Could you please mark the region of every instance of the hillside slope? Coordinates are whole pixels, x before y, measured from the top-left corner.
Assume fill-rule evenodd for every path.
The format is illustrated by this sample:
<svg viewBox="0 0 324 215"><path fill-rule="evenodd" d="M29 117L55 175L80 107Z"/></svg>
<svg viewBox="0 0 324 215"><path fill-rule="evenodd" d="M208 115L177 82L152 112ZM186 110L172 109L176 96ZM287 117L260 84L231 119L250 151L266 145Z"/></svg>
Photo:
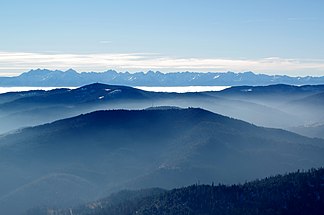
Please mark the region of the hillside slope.
<svg viewBox="0 0 324 215"><path fill-rule="evenodd" d="M170 188L187 185L200 181L204 183L217 182L234 183L284 172L322 166L324 162L324 141L319 139L312 139L282 130L258 127L242 121L229 118L200 109L192 108L186 109L166 108L164 109L99 111L39 126L24 129L0 137L0 170L3 174L0 180L0 210L12 213L39 205L66 207L95 199L108 194L112 191L124 188L136 188L155 187ZM53 195L54 189L57 194Z"/></svg>
<svg viewBox="0 0 324 215"><path fill-rule="evenodd" d="M164 191L155 189L136 191L123 191L112 195L106 198L71 209L65 210L52 210L58 215L68 215L72 213L76 215L98 215L102 214L117 215L135 214L144 215L154 214L157 215L173 215L185 214L189 215L202 214L207 215L211 214L234 215L271 215L275 214L282 215L287 214L303 215L307 214L320 215L324 212L324 169L313 170L306 172L297 172L254 181L240 185L233 185L229 186L221 185L216 186L212 185L194 185L169 191ZM39 209L30 210L28 214L38 215L49 214L50 209Z"/></svg>

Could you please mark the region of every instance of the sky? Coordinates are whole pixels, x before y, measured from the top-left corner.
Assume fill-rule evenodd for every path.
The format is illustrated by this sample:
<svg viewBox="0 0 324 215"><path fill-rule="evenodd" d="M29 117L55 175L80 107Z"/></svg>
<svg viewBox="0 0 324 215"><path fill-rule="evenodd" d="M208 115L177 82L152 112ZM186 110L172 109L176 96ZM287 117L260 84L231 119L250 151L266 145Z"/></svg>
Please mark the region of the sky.
<svg viewBox="0 0 324 215"><path fill-rule="evenodd" d="M188 71L211 72L233 71L238 72L250 71L266 74L284 74L294 76L324 76L324 0L178 0L40 0L0 0L0 76L13 76L32 69L43 68L65 70L72 68L78 71L104 71L110 69L133 72L150 70L166 72Z"/></svg>

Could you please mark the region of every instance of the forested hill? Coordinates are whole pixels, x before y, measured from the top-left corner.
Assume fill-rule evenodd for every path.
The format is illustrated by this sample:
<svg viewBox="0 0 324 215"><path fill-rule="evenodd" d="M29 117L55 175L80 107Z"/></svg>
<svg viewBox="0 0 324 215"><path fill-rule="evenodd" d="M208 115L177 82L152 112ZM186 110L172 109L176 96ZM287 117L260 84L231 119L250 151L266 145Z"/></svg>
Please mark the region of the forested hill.
<svg viewBox="0 0 324 215"><path fill-rule="evenodd" d="M206 215L211 214L234 215L255 215L260 214L264 215L285 214L305 214L318 215L323 214L324 208L324 169L322 168L317 170L313 169L307 172L297 172L284 175L280 175L239 185L226 186L224 185L193 185L188 187L166 191L156 189L137 191L125 191L112 195L108 198L73 209L60 210L38 209L29 211L29 214L58 214L63 215L72 213L81 215L86 214L128 215L133 214L152 215L162 215L170 214L179 215L184 214L188 215L201 214Z"/></svg>

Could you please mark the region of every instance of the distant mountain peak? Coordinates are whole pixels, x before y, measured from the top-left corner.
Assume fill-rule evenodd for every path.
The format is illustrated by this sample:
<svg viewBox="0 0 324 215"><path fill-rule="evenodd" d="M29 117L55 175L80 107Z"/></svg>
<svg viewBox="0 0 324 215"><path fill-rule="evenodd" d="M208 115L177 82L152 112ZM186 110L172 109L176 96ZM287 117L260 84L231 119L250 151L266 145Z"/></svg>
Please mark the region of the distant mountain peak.
<svg viewBox="0 0 324 215"><path fill-rule="evenodd" d="M71 68L65 71L67 73L77 73L77 71Z"/></svg>
<svg viewBox="0 0 324 215"><path fill-rule="evenodd" d="M64 86L80 86L98 82L107 83L116 85L139 86L233 86L248 85L252 86L261 85L282 84L297 85L307 85L324 84L324 76L316 77L309 76L305 77L291 77L284 75L276 75L256 74L250 71L239 73L235 73L230 71L224 72L178 72L162 73L158 71L139 72L131 73L127 71L125 72L117 72L114 70L108 70L104 72L82 72L80 73L71 68L65 71L41 69L32 70L15 77L0 77L0 86L45 86L49 87Z"/></svg>

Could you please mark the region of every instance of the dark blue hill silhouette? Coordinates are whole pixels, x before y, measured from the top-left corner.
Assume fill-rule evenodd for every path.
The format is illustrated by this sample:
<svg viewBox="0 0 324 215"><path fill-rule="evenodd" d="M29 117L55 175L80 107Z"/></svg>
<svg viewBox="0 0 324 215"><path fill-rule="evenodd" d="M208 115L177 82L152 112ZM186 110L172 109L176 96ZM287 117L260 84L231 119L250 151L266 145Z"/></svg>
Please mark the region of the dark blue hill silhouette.
<svg viewBox="0 0 324 215"><path fill-rule="evenodd" d="M56 207L66 207L95 199L122 188L136 188L155 187L170 188L187 185L197 182L208 183L212 181L228 183L238 182L299 169L323 166L324 162L324 141L319 139L312 139L282 130L264 128L220 115L202 109L192 108L187 109L165 108L148 110L121 110L99 111L30 128L26 128L0 137L0 170L3 174L0 180L0 210L12 214L35 206L44 205ZM53 195L52 190L56 190L58 194ZM19 208L15 205L19 202Z"/></svg>
<svg viewBox="0 0 324 215"><path fill-rule="evenodd" d="M273 84L275 85L261 86L239 86L228 88L222 91L224 93L241 93L246 92L250 94L255 94L260 93L264 94L269 93L285 93L289 94L294 93L310 93L323 92L324 90L324 85L305 85L299 86L283 84Z"/></svg>
<svg viewBox="0 0 324 215"><path fill-rule="evenodd" d="M21 92L0 94L0 134L21 127L32 126L97 110L108 109L118 109L122 108L131 109L143 109L148 107L161 106L200 107L208 110L237 118L263 126L290 129L294 130L294 127L299 127L310 124L324 124L323 109L324 98L321 93L324 93L324 85L293 86L289 85L251 86L242 86L234 87L218 92L211 92L189 93L180 94L176 93L159 93L149 92L130 87L113 85L109 85L98 83L88 85L74 89L59 89L48 91L37 91ZM306 134L302 130L301 134Z"/></svg>
<svg viewBox="0 0 324 215"><path fill-rule="evenodd" d="M123 86L108 85L97 83L74 89L56 89L48 91L38 90L40 91L34 91L10 93L0 94L0 121L5 123L0 123L0 133L6 132L18 128L28 126L32 126L49 122L68 117L74 116L83 113L89 112L94 110L112 108L116 105L127 107L127 104L136 103L134 105L145 102L151 104L150 100L159 98L159 94L155 94L137 89L129 87Z"/></svg>
<svg viewBox="0 0 324 215"><path fill-rule="evenodd" d="M8 97L12 96L13 101L12 102L16 105L20 103L24 105L31 103L42 103L47 104L51 103L60 104L70 104L87 103L97 101L104 101L108 99L142 99L147 98L150 93L151 92L147 92L133 88L125 86L106 85L106 84L95 83L74 89L56 89L48 91L33 91L29 93L12 93L2 94L1 97ZM9 106L13 104L10 102L6 104ZM15 99L14 96L15 94L17 94Z"/></svg>
<svg viewBox="0 0 324 215"><path fill-rule="evenodd" d="M259 98L269 99L269 98L278 100L279 102L283 97L287 100L295 99L313 95L324 92L324 85L308 85L298 86L282 84L275 84L277 85L259 86L238 86L229 88L217 93L217 94L227 96L238 98Z"/></svg>

